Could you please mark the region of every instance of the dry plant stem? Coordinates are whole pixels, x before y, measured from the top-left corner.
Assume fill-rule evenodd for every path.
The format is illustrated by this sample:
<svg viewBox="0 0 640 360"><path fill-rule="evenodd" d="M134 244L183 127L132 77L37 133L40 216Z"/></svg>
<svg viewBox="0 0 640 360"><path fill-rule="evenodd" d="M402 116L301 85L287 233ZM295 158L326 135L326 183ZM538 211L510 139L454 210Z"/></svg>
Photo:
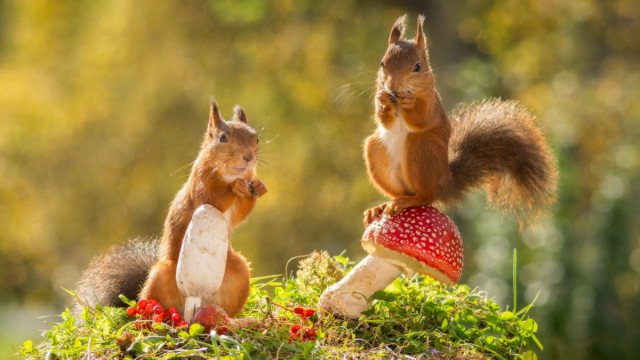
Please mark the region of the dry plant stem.
<svg viewBox="0 0 640 360"><path fill-rule="evenodd" d="M209 299L219 290L224 276L229 246L229 228L223 214L211 205L206 204L199 207L194 213L183 240L177 265L176 278L179 290L185 298L184 318L188 323L195 313L201 306L201 298Z"/></svg>
<svg viewBox="0 0 640 360"><path fill-rule="evenodd" d="M373 254L367 256L346 275L343 279L326 289L321 296L319 301L318 308L336 315L352 318L356 318L360 316L362 311L369 309L369 298L377 291L382 290L401 274L401 269L389 263L377 255Z"/></svg>

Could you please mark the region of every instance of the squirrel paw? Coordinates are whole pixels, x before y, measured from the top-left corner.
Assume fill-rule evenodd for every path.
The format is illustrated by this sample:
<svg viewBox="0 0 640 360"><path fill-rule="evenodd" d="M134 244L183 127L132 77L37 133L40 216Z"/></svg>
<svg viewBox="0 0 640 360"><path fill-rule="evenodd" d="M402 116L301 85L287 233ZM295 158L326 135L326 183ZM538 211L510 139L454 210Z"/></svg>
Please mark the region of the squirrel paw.
<svg viewBox="0 0 640 360"><path fill-rule="evenodd" d="M365 227L368 227L372 222L376 220L381 216L384 211L386 206L387 206L387 203L384 203L369 209L364 212L364 218L363 222Z"/></svg>
<svg viewBox="0 0 640 360"><path fill-rule="evenodd" d="M248 180L243 178L238 178L236 179L235 179L232 185L232 190L236 195L241 196L249 197L252 196L250 185Z"/></svg>
<svg viewBox="0 0 640 360"><path fill-rule="evenodd" d="M258 197L260 197L264 195L268 190L266 186L262 181L258 180L254 180L249 183L250 192L253 196Z"/></svg>
<svg viewBox="0 0 640 360"><path fill-rule="evenodd" d="M401 212L406 208L412 207L414 206L429 205L433 202L433 198L424 196L399 196L394 199L386 203L383 213L385 215L392 216L397 214Z"/></svg>
<svg viewBox="0 0 640 360"><path fill-rule="evenodd" d="M410 97L401 97L403 98L399 98L398 101L399 106L403 109L410 109L414 107L416 102L416 98Z"/></svg>
<svg viewBox="0 0 640 360"><path fill-rule="evenodd" d="M377 92L376 96L376 100L381 106L385 108L389 107L397 102L397 99L391 94L385 91L381 90Z"/></svg>
<svg viewBox="0 0 640 360"><path fill-rule="evenodd" d="M397 214L401 212L404 208L408 207L409 206L402 201L398 201L398 199L396 199L388 202L387 202L383 212L384 215L392 216Z"/></svg>

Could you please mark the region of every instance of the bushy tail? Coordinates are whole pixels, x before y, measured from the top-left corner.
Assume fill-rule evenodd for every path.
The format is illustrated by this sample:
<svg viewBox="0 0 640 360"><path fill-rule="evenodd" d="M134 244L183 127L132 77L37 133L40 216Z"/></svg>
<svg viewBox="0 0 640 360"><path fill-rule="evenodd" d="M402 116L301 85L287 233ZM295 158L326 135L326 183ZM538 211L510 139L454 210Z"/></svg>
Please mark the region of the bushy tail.
<svg viewBox="0 0 640 360"><path fill-rule="evenodd" d="M490 203L494 207L516 216L521 224L534 221L556 200L557 170L548 145L540 129L535 123L531 115L518 102L493 99L463 106L455 110L451 116L453 130L449 146L449 159L453 180L451 184L443 189L440 199L444 204L453 204L463 199L465 194L474 188L482 186L487 190Z"/></svg>
<svg viewBox="0 0 640 360"><path fill-rule="evenodd" d="M106 252L94 258L82 275L76 293L79 298L93 307L97 304L108 306L126 306L118 297L122 293L130 299L136 299L140 290L148 275L151 266L156 262L158 242L151 240L133 240L124 245L115 246ZM78 313L81 309L81 305L77 305L74 312Z"/></svg>

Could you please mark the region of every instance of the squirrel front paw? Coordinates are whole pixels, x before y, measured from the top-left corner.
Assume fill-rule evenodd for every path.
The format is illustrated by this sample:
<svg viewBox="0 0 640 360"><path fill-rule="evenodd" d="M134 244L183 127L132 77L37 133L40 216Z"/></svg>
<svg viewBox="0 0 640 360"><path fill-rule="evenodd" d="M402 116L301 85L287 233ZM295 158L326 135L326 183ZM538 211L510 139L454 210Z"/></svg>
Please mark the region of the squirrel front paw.
<svg viewBox="0 0 640 360"><path fill-rule="evenodd" d="M372 222L376 220L381 216L384 211L386 206L387 206L387 202L379 205L372 208L368 209L364 212L364 216L363 223L365 227L368 227Z"/></svg>
<svg viewBox="0 0 640 360"><path fill-rule="evenodd" d="M412 97L400 97L402 98L398 98L398 102L399 106L403 109L410 109L414 107L416 102L416 98Z"/></svg>
<svg viewBox="0 0 640 360"><path fill-rule="evenodd" d="M251 194L256 197L260 197L264 195L268 190L266 186L262 181L258 180L251 180L249 184Z"/></svg>
<svg viewBox="0 0 640 360"><path fill-rule="evenodd" d="M244 197L248 197L252 196L252 194L250 184L248 180L243 178L239 178L235 179L232 185L232 190L236 195Z"/></svg>
<svg viewBox="0 0 640 360"><path fill-rule="evenodd" d="M376 97L376 102L383 107L389 107L397 102L397 99L391 94L385 91L381 90L377 92Z"/></svg>

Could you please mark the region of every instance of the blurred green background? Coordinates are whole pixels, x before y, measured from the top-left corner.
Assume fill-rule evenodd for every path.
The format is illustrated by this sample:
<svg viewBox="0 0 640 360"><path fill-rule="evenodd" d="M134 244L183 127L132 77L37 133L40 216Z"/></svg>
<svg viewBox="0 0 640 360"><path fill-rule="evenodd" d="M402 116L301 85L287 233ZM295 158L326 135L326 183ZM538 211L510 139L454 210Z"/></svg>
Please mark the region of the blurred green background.
<svg viewBox="0 0 640 360"><path fill-rule="evenodd" d="M637 0L373 1L344 0L331 2L282 0L138 1L119 0L61 1L0 1L0 264L0 358L9 357L19 344L49 326L39 316L57 314L71 300L62 288L73 288L88 260L109 246L139 236L158 236L169 202L188 175L206 125L209 97L214 95L226 117L237 102L245 108L250 122L261 133L262 159L258 173L271 190L233 237L234 246L251 260L254 276L282 273L287 259L321 248L335 255L344 250L355 261L365 256L359 244L362 211L383 199L367 181L361 154L361 142L373 129L372 87L392 22L403 13L410 14L409 36L413 36L416 14L425 13L433 67L446 107L491 96L517 99L533 110L547 133L561 168L560 197L549 219L520 233L515 222L487 209L483 193L473 194L464 206L451 212L465 237L466 262L462 282L478 287L504 305L512 305L512 251L518 249L518 303L529 303L539 293L533 315L540 325L539 336L544 346L543 359L633 359L640 355L640 141L640 4Z"/></svg>

